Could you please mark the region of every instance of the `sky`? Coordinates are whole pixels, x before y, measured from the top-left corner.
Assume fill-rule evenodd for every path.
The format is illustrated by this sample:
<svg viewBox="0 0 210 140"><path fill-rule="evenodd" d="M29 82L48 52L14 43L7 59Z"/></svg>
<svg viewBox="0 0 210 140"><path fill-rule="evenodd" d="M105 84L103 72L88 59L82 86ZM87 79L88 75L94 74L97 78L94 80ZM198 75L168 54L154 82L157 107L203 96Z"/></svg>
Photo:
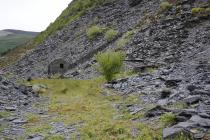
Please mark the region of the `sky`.
<svg viewBox="0 0 210 140"><path fill-rule="evenodd" d="M0 30L5 29L16 29L28 31L37 31L39 32L45 30L49 24L55 20L68 5L72 0L0 0Z"/></svg>

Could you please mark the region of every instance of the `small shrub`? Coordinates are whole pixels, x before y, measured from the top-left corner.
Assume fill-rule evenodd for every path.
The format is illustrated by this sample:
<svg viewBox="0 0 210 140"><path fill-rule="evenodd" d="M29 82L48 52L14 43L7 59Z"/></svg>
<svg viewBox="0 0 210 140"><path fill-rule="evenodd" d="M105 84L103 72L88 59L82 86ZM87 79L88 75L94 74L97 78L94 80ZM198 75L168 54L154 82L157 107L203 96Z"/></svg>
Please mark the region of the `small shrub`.
<svg viewBox="0 0 210 140"><path fill-rule="evenodd" d="M164 127L165 126L166 127L174 123L175 121L176 123L176 116L174 114L170 113L165 113L167 114L163 114L160 118L161 121Z"/></svg>
<svg viewBox="0 0 210 140"><path fill-rule="evenodd" d="M120 52L107 52L105 53L99 53L95 56L97 61L99 65L98 70L101 74L105 76L106 79L109 83L112 79L113 81L114 76L118 73L119 73L123 64L124 56L124 54Z"/></svg>
<svg viewBox="0 0 210 140"><path fill-rule="evenodd" d="M161 11L165 11L171 8L172 6L173 5L168 2L162 2L160 5Z"/></svg>
<svg viewBox="0 0 210 140"><path fill-rule="evenodd" d="M191 12L192 10L192 14L200 14L204 12L206 10L203 8L192 8Z"/></svg>
<svg viewBox="0 0 210 140"><path fill-rule="evenodd" d="M89 39L92 40L97 36L100 35L103 31L103 29L97 26L93 26L91 27L88 29L87 29L86 33Z"/></svg>
<svg viewBox="0 0 210 140"><path fill-rule="evenodd" d="M200 17L205 16L209 16L210 14L210 8L192 8L192 11L191 9L192 14L199 16L202 16Z"/></svg>
<svg viewBox="0 0 210 140"><path fill-rule="evenodd" d="M109 41L113 40L115 38L118 33L118 31L112 29L108 30L105 34L105 38Z"/></svg>

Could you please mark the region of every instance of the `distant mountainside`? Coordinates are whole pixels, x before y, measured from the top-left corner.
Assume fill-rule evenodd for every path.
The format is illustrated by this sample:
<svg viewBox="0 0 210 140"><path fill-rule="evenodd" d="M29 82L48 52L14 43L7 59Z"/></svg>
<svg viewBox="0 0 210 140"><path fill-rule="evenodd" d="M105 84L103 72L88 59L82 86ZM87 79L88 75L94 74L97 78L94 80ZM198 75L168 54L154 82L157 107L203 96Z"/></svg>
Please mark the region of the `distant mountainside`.
<svg viewBox="0 0 210 140"><path fill-rule="evenodd" d="M6 29L4 30L0 30L0 54L2 54L6 52L11 49L15 48L24 44L34 38L38 33L39 32L24 31L20 30Z"/></svg>
<svg viewBox="0 0 210 140"><path fill-rule="evenodd" d="M2 30L8 32L15 34L19 34L28 35L36 36L39 32L27 31L20 30L10 29L9 29L4 29L6 30Z"/></svg>

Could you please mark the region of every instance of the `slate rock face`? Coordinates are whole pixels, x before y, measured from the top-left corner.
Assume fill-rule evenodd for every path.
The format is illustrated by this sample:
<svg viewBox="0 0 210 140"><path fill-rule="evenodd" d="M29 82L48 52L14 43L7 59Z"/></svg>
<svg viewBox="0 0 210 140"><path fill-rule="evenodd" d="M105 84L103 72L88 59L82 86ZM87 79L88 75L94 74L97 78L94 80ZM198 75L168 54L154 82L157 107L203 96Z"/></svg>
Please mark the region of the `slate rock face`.
<svg viewBox="0 0 210 140"><path fill-rule="evenodd" d="M161 107L156 107L146 113L146 117L150 118L154 118L168 112L172 112L176 117L178 121L176 125L164 129L163 134L163 138L166 139L175 136L179 133L182 132L194 138L198 138L202 139L209 130L209 116L210 108L209 100L210 96L209 92L210 64L209 60L210 52L210 44L209 40L210 32L210 17L197 17L190 12L195 5L199 5L198 1L185 0L187 1L179 1L183 11L177 16L173 10L174 6L163 14L159 19L146 26L143 30L138 31L128 45L124 46L124 50L127 54L127 59L134 61L126 62L127 67L136 69L135 68L147 65L155 65L158 67L152 71L144 71L144 73L140 72L138 76L129 77L126 81L119 81L110 85L108 87L127 94L139 93L141 96L141 101L146 104L158 104L163 106ZM167 109L168 105L175 104L177 103L185 103L184 110L177 109L171 110ZM162 92L166 88L170 89L170 92ZM142 60L140 61L135 61L133 60ZM206 2L207 5L210 4Z"/></svg>

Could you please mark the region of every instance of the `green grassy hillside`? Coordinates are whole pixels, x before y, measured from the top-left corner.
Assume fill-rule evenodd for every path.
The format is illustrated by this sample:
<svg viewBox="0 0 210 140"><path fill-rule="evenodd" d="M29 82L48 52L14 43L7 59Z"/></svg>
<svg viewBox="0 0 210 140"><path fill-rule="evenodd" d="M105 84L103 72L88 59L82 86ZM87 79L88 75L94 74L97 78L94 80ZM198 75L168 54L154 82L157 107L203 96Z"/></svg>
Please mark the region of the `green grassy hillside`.
<svg viewBox="0 0 210 140"><path fill-rule="evenodd" d="M42 32L36 37L31 45L37 45L41 43L49 36L57 31L61 29L71 22L85 14L87 11L105 3L110 2L115 0L73 0L69 5L61 14L55 21L56 22L51 23L46 30Z"/></svg>
<svg viewBox="0 0 210 140"><path fill-rule="evenodd" d="M11 49L15 48L24 44L29 41L33 38L34 38L34 35L17 34L16 34L12 34L14 35L11 35L0 37L0 54L2 54L6 52Z"/></svg>

